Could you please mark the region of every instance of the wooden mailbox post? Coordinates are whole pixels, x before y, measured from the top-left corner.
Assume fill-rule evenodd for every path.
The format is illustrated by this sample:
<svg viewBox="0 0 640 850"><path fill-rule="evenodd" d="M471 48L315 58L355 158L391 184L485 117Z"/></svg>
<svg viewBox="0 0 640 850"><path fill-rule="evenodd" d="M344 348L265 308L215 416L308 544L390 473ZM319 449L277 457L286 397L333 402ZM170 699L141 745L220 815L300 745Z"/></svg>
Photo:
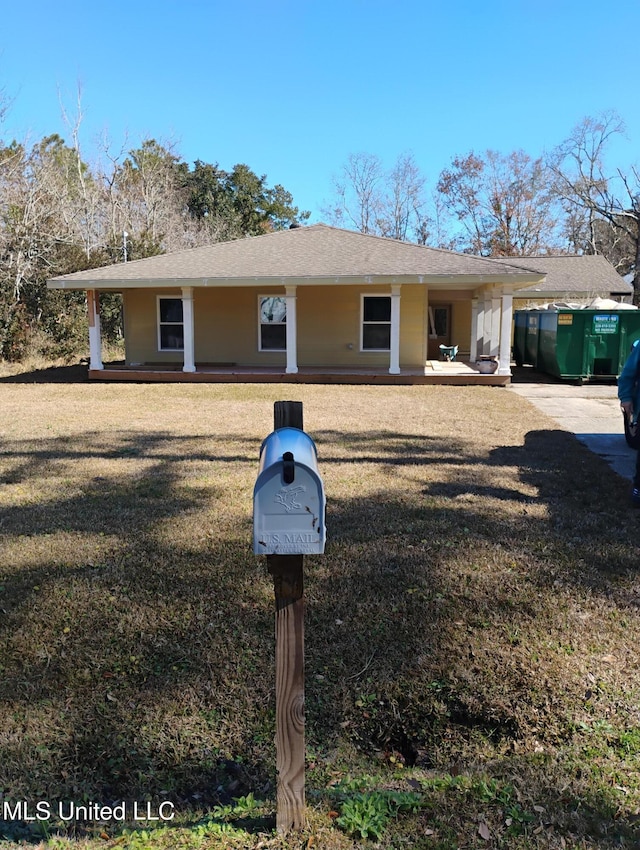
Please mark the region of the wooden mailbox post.
<svg viewBox="0 0 640 850"><path fill-rule="evenodd" d="M303 591L303 555L271 555L267 556L269 572L273 575L276 607L275 622L276 658L276 739L277 799L276 827L278 831L300 830L305 827L305 730L304 703L304 614Z"/></svg>
<svg viewBox="0 0 640 850"><path fill-rule="evenodd" d="M304 829L305 823L304 641L303 562L305 552L322 552L324 548L324 490L315 470L315 445L303 432L303 408L301 402L276 402L274 406L274 432L263 444L261 455L261 470L254 493L254 551L258 554L265 552L269 571L273 577L275 598L276 709L277 828L280 833ZM311 461L298 468L296 459L304 461L305 454ZM285 451L289 445L295 451Z"/></svg>

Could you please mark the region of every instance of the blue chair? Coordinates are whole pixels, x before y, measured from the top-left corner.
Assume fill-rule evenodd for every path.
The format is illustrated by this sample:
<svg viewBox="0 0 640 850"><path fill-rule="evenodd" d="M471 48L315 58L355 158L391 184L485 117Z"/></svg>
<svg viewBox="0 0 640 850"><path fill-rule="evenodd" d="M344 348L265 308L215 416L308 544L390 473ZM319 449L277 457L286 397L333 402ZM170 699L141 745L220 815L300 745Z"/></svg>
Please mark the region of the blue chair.
<svg viewBox="0 0 640 850"><path fill-rule="evenodd" d="M444 360L452 362L456 360L456 354L457 356L459 345L453 345L449 346L441 344L439 347L440 353Z"/></svg>

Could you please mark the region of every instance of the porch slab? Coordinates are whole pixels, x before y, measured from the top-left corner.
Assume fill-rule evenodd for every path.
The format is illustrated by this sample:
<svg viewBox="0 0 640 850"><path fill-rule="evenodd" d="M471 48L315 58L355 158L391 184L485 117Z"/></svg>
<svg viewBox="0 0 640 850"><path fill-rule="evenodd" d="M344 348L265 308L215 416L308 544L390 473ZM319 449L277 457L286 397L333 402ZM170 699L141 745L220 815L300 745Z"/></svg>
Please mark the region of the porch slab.
<svg viewBox="0 0 640 850"><path fill-rule="evenodd" d="M367 369L345 369L329 367L301 367L297 373L288 373L282 368L196 365L196 372L183 372L180 364L158 364L139 366L130 366L107 364L103 370L89 369L88 376L90 380L148 382L257 383L325 384L420 385L465 385L508 386L511 381L511 375L481 374L474 363L460 361L429 361L423 370L415 369L403 369L400 374L390 374L386 371Z"/></svg>

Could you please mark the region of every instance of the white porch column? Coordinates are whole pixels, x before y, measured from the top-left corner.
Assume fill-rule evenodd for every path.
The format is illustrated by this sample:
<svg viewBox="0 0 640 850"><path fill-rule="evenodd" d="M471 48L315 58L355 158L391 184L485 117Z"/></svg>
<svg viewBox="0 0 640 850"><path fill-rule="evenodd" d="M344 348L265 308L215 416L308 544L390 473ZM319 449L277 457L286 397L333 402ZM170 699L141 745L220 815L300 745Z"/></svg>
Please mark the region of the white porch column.
<svg viewBox="0 0 640 850"><path fill-rule="evenodd" d="M89 325L89 338L90 360L89 368L92 370L101 370L104 368L101 354L101 334L99 304L99 294L94 290L87 290L88 319Z"/></svg>
<svg viewBox="0 0 640 850"><path fill-rule="evenodd" d="M389 374L400 374L400 285L391 285L391 307L390 348L390 361Z"/></svg>
<svg viewBox="0 0 640 850"><path fill-rule="evenodd" d="M470 340L470 362L474 363L477 359L478 349L479 316L479 310L478 297L472 299L471 333Z"/></svg>
<svg viewBox="0 0 640 850"><path fill-rule="evenodd" d="M498 289L494 289L491 296L491 312L492 316L491 323L491 328L490 355L496 357L499 355L500 340L500 332L501 328L500 321L501 307L500 292Z"/></svg>
<svg viewBox="0 0 640 850"><path fill-rule="evenodd" d="M486 335L485 330L486 311L485 308L485 296L482 292L478 299L478 306L476 325L476 337L477 341L476 354L476 361L479 356L485 353L484 347Z"/></svg>
<svg viewBox="0 0 640 850"><path fill-rule="evenodd" d="M482 350L480 353L483 355L491 355L491 329L492 315L491 292L485 292L483 302L483 335Z"/></svg>
<svg viewBox="0 0 640 850"><path fill-rule="evenodd" d="M286 313L286 373L293 374L298 373L297 356L297 305L296 286L285 286Z"/></svg>
<svg viewBox="0 0 640 850"><path fill-rule="evenodd" d="M184 359L183 372L195 372L195 355L194 332L193 290L193 287L182 287L183 326L184 340Z"/></svg>
<svg viewBox="0 0 640 850"><path fill-rule="evenodd" d="M511 361L511 336L513 305L513 296L510 288L504 288L502 296L501 327L500 332L500 338L499 361L498 374L505 375L511 375L510 363Z"/></svg>

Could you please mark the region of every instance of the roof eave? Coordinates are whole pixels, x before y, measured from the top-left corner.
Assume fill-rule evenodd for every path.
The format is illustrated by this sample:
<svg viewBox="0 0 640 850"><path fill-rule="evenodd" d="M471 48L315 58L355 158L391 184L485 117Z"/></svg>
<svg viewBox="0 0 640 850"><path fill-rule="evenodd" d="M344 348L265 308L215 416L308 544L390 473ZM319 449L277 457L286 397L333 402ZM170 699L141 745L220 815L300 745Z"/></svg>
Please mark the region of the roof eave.
<svg viewBox="0 0 640 850"><path fill-rule="evenodd" d="M236 287L287 286L296 285L305 286L421 284L460 286L477 288L485 285L508 284L518 289L540 283L544 280L544 276L537 274L512 274L482 275L466 273L467 274L421 274L395 275L373 274L293 277L261 276L237 278L230 277L210 278L122 279L99 279L62 277L50 279L47 283L48 289L77 290L114 290L118 291L128 289L172 289L184 287L211 288Z"/></svg>

